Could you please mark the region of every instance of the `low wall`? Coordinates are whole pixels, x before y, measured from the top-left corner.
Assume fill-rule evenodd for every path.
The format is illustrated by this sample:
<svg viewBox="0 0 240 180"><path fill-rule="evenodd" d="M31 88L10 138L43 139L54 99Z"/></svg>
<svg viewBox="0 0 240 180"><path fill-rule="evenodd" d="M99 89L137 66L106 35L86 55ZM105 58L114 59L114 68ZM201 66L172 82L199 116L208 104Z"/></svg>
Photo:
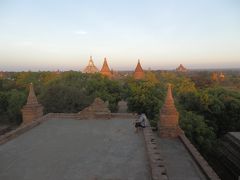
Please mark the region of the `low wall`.
<svg viewBox="0 0 240 180"><path fill-rule="evenodd" d="M129 113L111 113L113 119L114 118L129 119L133 119L137 117L135 114Z"/></svg>
<svg viewBox="0 0 240 180"><path fill-rule="evenodd" d="M20 135L36 126L49 119L49 114L46 114L46 115L39 118L31 123L25 124L20 125L19 127L14 130L7 133L4 133L6 134L0 136L0 145L5 143Z"/></svg>
<svg viewBox="0 0 240 180"><path fill-rule="evenodd" d="M202 171L206 176L209 180L220 180L220 179L213 169L211 167L198 151L192 144L185 135L183 132L180 136L179 134L179 138L182 142L191 155Z"/></svg>
<svg viewBox="0 0 240 180"><path fill-rule="evenodd" d="M129 113L97 113L86 114L72 113L49 113L49 117L51 118L66 119L75 119L79 120L88 119L107 119L116 118L129 119L136 118L136 115Z"/></svg>
<svg viewBox="0 0 240 180"><path fill-rule="evenodd" d="M156 140L154 137L149 121L146 122L146 126L143 130L144 137L147 153L149 160L151 170L152 178L154 180L168 180L168 178L166 170L163 159L161 156L160 150L158 148L156 144Z"/></svg>
<svg viewBox="0 0 240 180"><path fill-rule="evenodd" d="M85 115L83 115L76 113L49 113L45 115L30 123L20 125L19 127L14 130L8 132L2 135L0 135L0 145L5 143L14 138L40 124L45 121L49 119L55 119L53 118L60 119L70 119L81 120L86 119ZM113 113L109 114L101 113L94 113L96 114L92 114L92 118L97 119L103 119L120 118L127 119L137 117L132 114L128 113ZM86 118L89 119L89 118L90 117Z"/></svg>
<svg viewBox="0 0 240 180"><path fill-rule="evenodd" d="M7 132L12 130L12 127L9 125L5 125L7 126L3 126L1 127L0 125L0 135L2 135L6 133L7 133Z"/></svg>

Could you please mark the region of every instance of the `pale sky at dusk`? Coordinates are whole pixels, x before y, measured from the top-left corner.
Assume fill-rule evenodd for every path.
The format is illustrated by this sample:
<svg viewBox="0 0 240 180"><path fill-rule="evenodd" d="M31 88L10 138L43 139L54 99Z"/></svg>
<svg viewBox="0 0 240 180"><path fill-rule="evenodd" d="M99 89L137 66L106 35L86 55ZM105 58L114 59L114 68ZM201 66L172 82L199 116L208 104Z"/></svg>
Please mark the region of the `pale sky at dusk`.
<svg viewBox="0 0 240 180"><path fill-rule="evenodd" d="M87 65L90 54L99 69L103 62L103 58L107 56L110 67L116 70L129 70L134 69L138 59L140 59L144 69L173 69L181 63L188 68L240 68L240 0L118 0L41 0L0 0L0 71L25 70L81 70Z"/></svg>

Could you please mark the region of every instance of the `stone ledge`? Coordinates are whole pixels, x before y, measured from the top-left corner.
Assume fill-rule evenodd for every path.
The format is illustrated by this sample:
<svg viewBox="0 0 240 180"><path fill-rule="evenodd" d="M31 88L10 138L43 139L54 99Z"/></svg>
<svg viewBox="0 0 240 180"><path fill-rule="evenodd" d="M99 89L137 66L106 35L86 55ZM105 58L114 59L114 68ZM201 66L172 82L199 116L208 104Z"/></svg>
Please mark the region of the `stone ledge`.
<svg viewBox="0 0 240 180"><path fill-rule="evenodd" d="M1 126L0 129L0 136L12 130L12 127L9 125L4 125L6 126Z"/></svg>
<svg viewBox="0 0 240 180"><path fill-rule="evenodd" d="M184 133L183 133L179 135L179 138L191 155L197 164L205 175L206 175L207 179L212 180L220 180L220 179L213 169L212 169L207 162L201 155L198 151L192 144L185 135Z"/></svg>
<svg viewBox="0 0 240 180"><path fill-rule="evenodd" d="M49 113L49 117L51 118L64 119L71 119L80 120L97 119L110 119L112 118L112 114L106 113L96 113L92 114L92 113L87 114L71 113Z"/></svg>
<svg viewBox="0 0 240 180"><path fill-rule="evenodd" d="M49 113L37 119L30 123L20 125L17 129L10 131L2 135L0 135L0 145L5 143L11 140L29 130L33 128L38 125L47 120L56 118L57 119L71 119L80 120L91 119L91 118L96 119L103 119L120 118L127 119L131 118L135 118L136 116L132 114L128 113L113 113L109 114L103 113L96 113L90 118L89 117L87 118L84 116L80 114L76 113Z"/></svg>
<svg viewBox="0 0 240 180"><path fill-rule="evenodd" d="M16 129L5 134L1 136L0 137L0 145L5 143L13 139L27 131L31 129L45 121L49 119L49 114L46 115L41 117L34 121L30 123L21 125Z"/></svg>
<svg viewBox="0 0 240 180"><path fill-rule="evenodd" d="M83 120L90 119L107 119L118 118L127 119L132 118L136 118L136 116L135 114L127 113L97 113L91 114L85 115L87 114L71 113L49 113L49 118L67 119L69 119Z"/></svg>
<svg viewBox="0 0 240 180"><path fill-rule="evenodd" d="M155 180L168 180L165 164L162 157L161 156L160 150L158 149L156 144L156 140L153 134L149 121L146 122L146 126L147 127L143 128L143 132L146 148L149 161L151 170L152 179Z"/></svg>
<svg viewBox="0 0 240 180"><path fill-rule="evenodd" d="M136 118L136 115L131 113L111 113L113 119L114 118L120 118L127 119L132 118Z"/></svg>

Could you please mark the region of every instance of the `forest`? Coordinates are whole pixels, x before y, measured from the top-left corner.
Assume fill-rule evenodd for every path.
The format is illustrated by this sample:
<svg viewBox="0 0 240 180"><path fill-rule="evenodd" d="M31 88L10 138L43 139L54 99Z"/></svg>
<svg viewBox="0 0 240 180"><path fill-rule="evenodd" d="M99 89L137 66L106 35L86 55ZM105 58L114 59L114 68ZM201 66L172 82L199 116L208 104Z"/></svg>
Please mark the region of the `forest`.
<svg viewBox="0 0 240 180"><path fill-rule="evenodd" d="M167 84L171 82L173 89L173 93L176 107L180 114L180 125L189 139L207 160L209 163L214 165L214 160L217 157L216 152L218 145L219 139L228 132L233 131L240 131L240 73L237 71L229 71L225 72L225 80L220 80L212 77L211 71L193 71L189 73L178 73L174 71L146 71L144 80L135 80L130 76L125 77L115 80L111 80L98 74L84 74L80 72L72 71L58 73L54 72L14 72L10 73L5 77L0 77L0 125L7 124L16 127L21 124L21 108L26 102L29 84L32 82L39 101L44 107L44 113L55 112L61 112L70 113L78 112L92 103L95 97L99 97L109 102L109 109L113 112L117 112L117 103L122 99L128 102L128 112L144 112L147 116L152 126L156 128L157 122L159 119L159 111L164 102L166 92Z"/></svg>

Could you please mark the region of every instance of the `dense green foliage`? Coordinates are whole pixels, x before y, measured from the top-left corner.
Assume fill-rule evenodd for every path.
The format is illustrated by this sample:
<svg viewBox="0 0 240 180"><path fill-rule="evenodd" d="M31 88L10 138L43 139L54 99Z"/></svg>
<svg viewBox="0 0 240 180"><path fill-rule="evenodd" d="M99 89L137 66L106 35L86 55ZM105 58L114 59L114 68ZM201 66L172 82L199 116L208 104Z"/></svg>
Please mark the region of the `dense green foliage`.
<svg viewBox="0 0 240 180"><path fill-rule="evenodd" d="M240 114L237 112L240 112L240 93L225 89L215 87L217 88L208 88L194 93L190 93L184 94L179 97L179 102L183 108L187 110L192 111L205 117L205 118L209 120L205 122L214 129L214 131L218 137L219 137L230 131L240 131Z"/></svg>
<svg viewBox="0 0 240 180"><path fill-rule="evenodd" d="M113 112L117 111L117 105L118 101L122 99L122 87L119 81L113 81L106 78L97 73L93 75L70 71L60 74L52 72L30 72L12 73L10 77L2 79L0 79L0 123L6 123L21 124L21 109L25 103L28 91L29 85L31 82L34 84L34 88L40 102L44 107L45 113L52 112L78 112L93 102L94 98L99 97L103 99L104 101L108 101L110 110Z"/></svg>
<svg viewBox="0 0 240 180"><path fill-rule="evenodd" d="M112 81L106 78L105 78L98 74L92 75L84 74L76 72L69 72L62 74L62 76L48 84L45 87L41 94L40 99L41 102L45 108L45 112L79 112L85 107L89 105L93 102L94 98L99 97L105 101L109 101L109 107L113 112L117 110L117 103L121 98L121 87L117 81Z"/></svg>
<svg viewBox="0 0 240 180"><path fill-rule="evenodd" d="M159 110L163 101L163 91L159 84L155 84L148 81L135 81L131 79L130 80L126 82L125 86L126 90L126 95L128 103L128 107L130 111L140 113L144 113L151 119L152 119L159 114Z"/></svg>
<svg viewBox="0 0 240 180"><path fill-rule="evenodd" d="M184 131L186 135L193 144L205 155L209 153L211 153L212 149L214 146L216 142L216 136L213 130L213 128L209 127L206 123L206 121L203 116L197 115L190 111L182 111L180 115L180 125L181 127Z"/></svg>

